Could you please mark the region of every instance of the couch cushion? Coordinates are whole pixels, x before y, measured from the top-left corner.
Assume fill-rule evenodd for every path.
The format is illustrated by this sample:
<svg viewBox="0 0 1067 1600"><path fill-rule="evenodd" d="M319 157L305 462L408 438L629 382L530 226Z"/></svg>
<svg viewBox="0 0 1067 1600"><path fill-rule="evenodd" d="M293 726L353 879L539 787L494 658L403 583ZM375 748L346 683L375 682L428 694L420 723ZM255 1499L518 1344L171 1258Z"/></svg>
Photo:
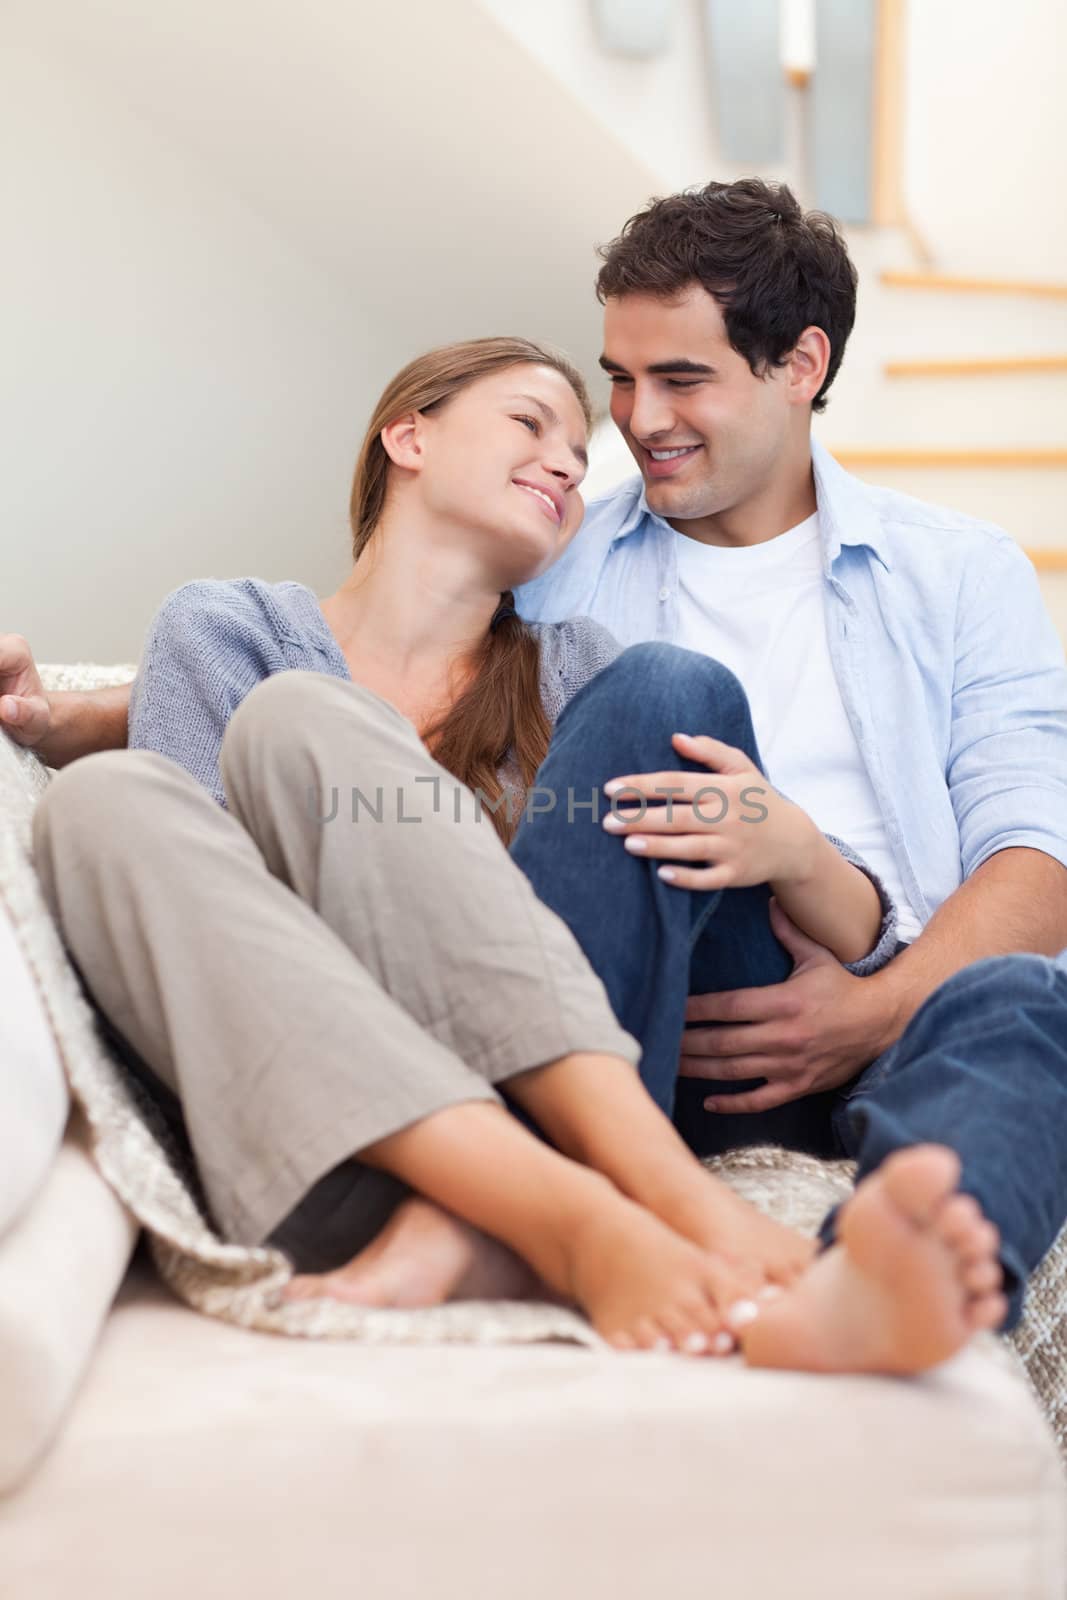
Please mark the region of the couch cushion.
<svg viewBox="0 0 1067 1600"><path fill-rule="evenodd" d="M77 1388L128 1264L137 1232L137 1225L92 1164L79 1121L76 1117L42 1187L0 1244L0 1494L19 1481L50 1442Z"/></svg>
<svg viewBox="0 0 1067 1600"><path fill-rule="evenodd" d="M128 1262L137 1226L98 1172L76 1127L59 1144L68 1112L67 1078L62 1066L73 1049L98 1049L77 983L40 894L29 856L32 810L48 781L47 768L0 734L0 972L4 999L0 1012L0 1492L20 1479L51 1439L75 1391Z"/></svg>
<svg viewBox="0 0 1067 1600"><path fill-rule="evenodd" d="M431 1598L435 1600L647 1600L656 1595L811 1600L1062 1600L1065 1503L1057 1454L1030 1392L996 1345L982 1343L922 1380L838 1378L745 1370L739 1361L695 1362L678 1356L620 1355L562 1345L404 1348L277 1339L195 1316L138 1274L124 1288L69 1426L36 1475L0 1508L0 1547L11 1592L38 1600L218 1600L237 1594L280 1600L305 1592L320 1600Z"/></svg>
<svg viewBox="0 0 1067 1600"><path fill-rule="evenodd" d="M31 754L0 733L0 992L4 996L0 1009L0 1238L4 1234L44 1179L62 1136L69 1106L67 1086L42 995L26 955L22 928L12 920L13 903L27 874L30 824L33 808L47 781L47 771Z"/></svg>
<svg viewBox="0 0 1067 1600"><path fill-rule="evenodd" d="M43 1182L59 1146L70 1105L67 1084L43 1005L0 895L0 971L4 1001L0 1007L0 1240Z"/></svg>

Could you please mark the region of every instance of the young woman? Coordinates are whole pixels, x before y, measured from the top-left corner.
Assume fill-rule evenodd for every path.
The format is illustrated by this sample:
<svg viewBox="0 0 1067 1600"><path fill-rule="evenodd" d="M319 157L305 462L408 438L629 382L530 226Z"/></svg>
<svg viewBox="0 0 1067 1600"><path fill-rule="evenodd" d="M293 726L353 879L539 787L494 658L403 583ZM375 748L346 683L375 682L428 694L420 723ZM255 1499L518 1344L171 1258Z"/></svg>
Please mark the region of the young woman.
<svg viewBox="0 0 1067 1600"><path fill-rule="evenodd" d="M760 1216L702 1168L669 1119L692 948L713 917L725 950L753 938L768 955L767 885L799 925L851 962L880 961L892 946L886 911L870 878L762 780L755 754L707 736L729 717L729 677L689 652L642 646L626 652L588 620L531 628L514 615L510 591L555 561L579 528L589 404L579 374L552 352L501 338L453 346L412 362L382 395L358 461L352 497L355 566L339 591L321 603L302 584L212 580L176 590L154 620L130 705L130 751L95 755L60 774L36 812L35 851L46 892L88 988L129 1055L187 1132L212 1213L226 1237L286 1248L299 1271L290 1294L339 1293L369 1303L428 1303L456 1293L518 1292L520 1262L558 1295L577 1302L615 1346L726 1352L738 1336L754 1362L911 1370L943 1358L998 1312L997 1296L967 1291L956 1250L927 1223L955 1180L947 1151L898 1156L847 1208L836 1243L813 1265L810 1242ZM680 893L634 850L615 852L620 872L639 872L653 900L616 924L621 958L601 952L614 987L636 984L648 1088L633 1069L641 1053L567 925L530 887L552 877L544 845L565 825L616 846L580 806L611 779L644 772L659 737L667 778L701 774L727 795L727 811L709 824L691 790L669 841L673 860L718 853L704 894ZM615 917L609 880L574 883L571 855L566 889L602 923ZM515 814L553 769L553 831ZM553 763L550 726L570 702L560 726L580 760ZM680 714L705 737L669 744ZM556 791L565 777L586 791L573 797ZM867 1248L889 1228L892 1251ZM926 1304L905 1290L919 1274Z"/></svg>

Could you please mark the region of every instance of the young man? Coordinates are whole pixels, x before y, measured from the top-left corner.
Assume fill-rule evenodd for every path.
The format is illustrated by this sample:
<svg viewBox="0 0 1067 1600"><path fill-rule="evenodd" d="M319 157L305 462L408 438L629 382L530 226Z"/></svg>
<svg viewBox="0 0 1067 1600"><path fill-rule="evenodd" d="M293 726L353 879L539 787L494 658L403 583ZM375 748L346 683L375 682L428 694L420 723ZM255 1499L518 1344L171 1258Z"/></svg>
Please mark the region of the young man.
<svg viewBox="0 0 1067 1600"><path fill-rule="evenodd" d="M520 612L535 620L590 613L627 644L650 641L688 645L712 699L735 672L748 698L729 693L730 725L696 729L740 746L752 725L771 780L875 866L898 902L902 950L879 975L858 978L772 910L773 929L796 965L742 989L691 997L680 1087L685 1135L698 1150L764 1139L807 1147L816 1122L869 1172L895 1149L925 1141L954 1145L963 1158L963 1184L1005 1235L999 1259L1012 1322L1018 1317L1026 1277L1055 1236L1067 1207L1067 977L1043 959L1067 945L1067 673L1028 561L1003 532L854 481L810 441L811 412L822 408L853 323L856 276L830 219L803 215L789 191L750 180L656 202L607 249L598 289L606 308L604 365L613 383L612 411L642 475L591 506L581 536L554 569L519 593ZM0 683L18 702L0 701L0 724L30 744L48 727L41 753L54 764L125 739L125 692L45 705L24 642L11 640ZM677 660L646 657L587 686L604 697L606 722L628 716L642 695L641 672L678 674ZM597 921L584 930L571 923L596 966ZM653 851L670 862L670 829L659 828ZM677 804L673 832L702 832ZM1034 1184L1018 1184L1025 1150ZM706 1081L720 1085L705 1111Z"/></svg>
<svg viewBox="0 0 1067 1600"><path fill-rule="evenodd" d="M951 1146L962 1160L961 1186L999 1227L1009 1327L1019 1319L1025 1283L1067 1216L1067 973L1048 959L1067 946L1067 670L1028 559L1001 529L855 480L811 439L812 413L823 409L855 318L856 273L833 221L801 210L788 189L747 179L653 202L604 251L597 292L606 309L602 364L612 383L611 411L641 474L589 505L581 536L551 570L516 595L521 614L536 621L590 614L623 641L682 645L713 660L650 651L623 682L612 667L583 692L601 697L601 724L657 749L639 709L677 679L676 706L702 692L714 725L689 729L760 754L772 783L875 867L898 906L900 951L879 973L861 978L796 930L772 903L770 922L794 970L763 949L740 980L732 927L710 949L716 907L694 908L685 1032L673 1115L698 1152L765 1141L854 1157L861 1180L896 1150L925 1143ZM676 887L700 889L701 831L712 863L720 846L683 801L636 818L600 852L557 818L538 819L540 844L521 832L515 850L556 864L537 892L567 919L629 1028L641 1003L619 928L652 959L671 912L634 873L610 875L606 851L624 842L670 865ZM651 799L678 762L658 759L659 773L616 773ZM726 974L721 992L706 993L710 975ZM567 753L564 716L552 750ZM552 753L538 782L551 785Z"/></svg>
<svg viewBox="0 0 1067 1600"><path fill-rule="evenodd" d="M1010 537L995 527L855 480L810 438L812 413L823 410L853 325L857 279L843 240L829 217L803 213L787 188L746 179L656 201L606 248L597 291L606 308L603 365L612 382L611 413L642 473L589 505L581 536L554 568L516 595L520 613L534 621L593 615L626 644L655 639L705 652L732 668L747 691L758 744L771 779L829 832L845 839L878 871L897 903L903 952L875 977L857 978L778 919L776 928L798 965L785 984L691 999L691 1020L730 1026L689 1030L681 1072L720 1079L766 1078L766 1087L715 1105L719 1113L761 1111L846 1082L892 1044L927 997L947 978L977 959L1019 950L1054 955L1067 945L1067 670L1030 563Z"/></svg>

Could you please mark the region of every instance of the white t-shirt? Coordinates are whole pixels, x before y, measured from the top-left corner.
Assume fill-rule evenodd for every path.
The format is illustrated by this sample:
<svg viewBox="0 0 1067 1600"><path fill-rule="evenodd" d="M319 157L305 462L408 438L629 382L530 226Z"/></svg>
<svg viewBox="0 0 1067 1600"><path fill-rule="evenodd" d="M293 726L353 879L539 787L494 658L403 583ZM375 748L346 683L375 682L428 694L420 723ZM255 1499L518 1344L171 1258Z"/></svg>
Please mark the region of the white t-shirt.
<svg viewBox="0 0 1067 1600"><path fill-rule="evenodd" d="M906 899L879 807L843 704L830 657L825 622L821 544L817 514L782 535L752 547L723 549L677 533L679 630L675 643L718 658L736 674L747 692L760 753L769 779L813 818L820 828L850 844L880 876L898 907L898 938L910 942L921 930L921 923Z"/></svg>

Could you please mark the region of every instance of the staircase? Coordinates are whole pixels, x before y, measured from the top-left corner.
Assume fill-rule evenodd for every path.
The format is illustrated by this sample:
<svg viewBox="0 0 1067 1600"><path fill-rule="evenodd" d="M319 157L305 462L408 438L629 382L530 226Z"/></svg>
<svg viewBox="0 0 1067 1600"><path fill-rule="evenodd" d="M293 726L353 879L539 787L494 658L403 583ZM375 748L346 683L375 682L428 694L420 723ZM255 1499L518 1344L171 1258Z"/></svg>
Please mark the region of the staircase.
<svg viewBox="0 0 1067 1600"><path fill-rule="evenodd" d="M1014 535L1036 563L1049 609L1067 639L1067 284L961 278L916 270L912 244L902 230L856 229L848 240L861 277L857 326L825 415L815 423L818 436L857 475L998 523Z"/></svg>

